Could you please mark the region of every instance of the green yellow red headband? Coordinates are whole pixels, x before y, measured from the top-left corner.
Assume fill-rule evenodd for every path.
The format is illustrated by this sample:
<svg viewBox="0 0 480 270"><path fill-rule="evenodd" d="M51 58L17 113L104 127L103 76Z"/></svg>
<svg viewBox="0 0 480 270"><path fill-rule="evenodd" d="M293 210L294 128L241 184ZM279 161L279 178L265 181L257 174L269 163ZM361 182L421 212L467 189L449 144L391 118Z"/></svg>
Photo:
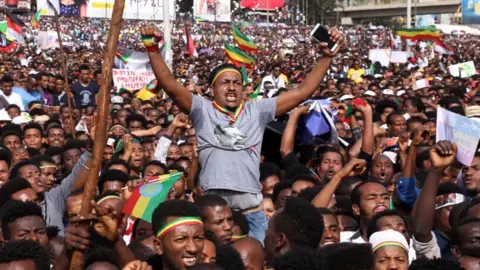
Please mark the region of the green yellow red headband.
<svg viewBox="0 0 480 270"><path fill-rule="evenodd" d="M235 72L239 74L242 78L242 83L243 81L243 77L241 73L236 69L230 67L226 67L226 68L219 71L214 77L211 83L211 86L213 86L215 82L221 74L225 73L226 72Z"/></svg>
<svg viewBox="0 0 480 270"><path fill-rule="evenodd" d="M373 252L375 252L379 249L386 246L395 246L399 247L403 249L408 253L409 252L403 244L399 242L393 241L386 241L388 242L383 242L379 244L378 245L373 247Z"/></svg>
<svg viewBox="0 0 480 270"><path fill-rule="evenodd" d="M97 201L96 203L97 205L101 203L102 202L106 201L106 200L115 198L116 199L121 199L121 197L119 196L114 195L110 195L105 197L104 197Z"/></svg>
<svg viewBox="0 0 480 270"><path fill-rule="evenodd" d="M232 236L232 240L235 241L242 239L248 236L249 235L234 234Z"/></svg>
<svg viewBox="0 0 480 270"><path fill-rule="evenodd" d="M164 236L169 232L173 230L177 227L185 225L192 225L196 224L204 226L203 225L203 223L199 217L183 217L174 220L166 224L157 232L156 237L160 238Z"/></svg>
<svg viewBox="0 0 480 270"><path fill-rule="evenodd" d="M52 168L56 168L58 167L54 164L45 164L38 167L41 169Z"/></svg>

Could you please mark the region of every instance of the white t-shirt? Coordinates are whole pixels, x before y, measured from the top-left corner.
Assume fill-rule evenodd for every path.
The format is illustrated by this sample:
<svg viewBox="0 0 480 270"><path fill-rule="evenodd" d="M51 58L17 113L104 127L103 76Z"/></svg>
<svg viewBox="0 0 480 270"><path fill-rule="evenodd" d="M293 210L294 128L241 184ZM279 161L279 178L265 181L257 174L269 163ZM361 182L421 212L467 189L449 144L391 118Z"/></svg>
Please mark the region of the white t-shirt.
<svg viewBox="0 0 480 270"><path fill-rule="evenodd" d="M16 93L13 92L8 96L3 93L3 91L0 91L0 93L7 101L10 105L14 104L18 106L20 106L19 107L21 111L25 111L23 101L20 95Z"/></svg>

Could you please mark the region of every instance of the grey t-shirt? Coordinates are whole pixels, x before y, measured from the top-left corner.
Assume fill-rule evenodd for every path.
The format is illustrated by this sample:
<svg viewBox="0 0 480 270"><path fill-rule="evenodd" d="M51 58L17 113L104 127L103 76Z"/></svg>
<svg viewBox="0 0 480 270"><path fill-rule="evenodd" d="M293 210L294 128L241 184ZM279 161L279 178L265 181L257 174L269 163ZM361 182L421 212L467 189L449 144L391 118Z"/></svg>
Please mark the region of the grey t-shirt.
<svg viewBox="0 0 480 270"><path fill-rule="evenodd" d="M190 113L196 132L198 142L199 160L201 165L200 178L200 184L204 190L217 189L229 190L255 194L261 193L262 187L259 181L260 174L259 170L260 156L264 131L268 123L274 119L277 99L273 98L246 102L243 112L239 116L234 124L230 125L230 118L213 107L212 102L201 97L193 95L192 107Z"/></svg>

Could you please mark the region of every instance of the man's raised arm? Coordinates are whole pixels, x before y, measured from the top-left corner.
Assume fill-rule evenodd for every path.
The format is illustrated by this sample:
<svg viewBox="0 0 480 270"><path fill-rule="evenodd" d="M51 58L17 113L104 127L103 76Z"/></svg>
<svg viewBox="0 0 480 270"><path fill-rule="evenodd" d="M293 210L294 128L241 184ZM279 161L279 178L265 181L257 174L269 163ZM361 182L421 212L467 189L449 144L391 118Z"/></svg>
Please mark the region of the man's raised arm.
<svg viewBox="0 0 480 270"><path fill-rule="evenodd" d="M295 89L279 96L277 100L276 112L275 114L277 117L288 112L310 97L319 86L325 75L331 63L333 57L336 55L343 44L344 37L336 30L331 30L330 35L331 39L339 44L336 50L333 52L327 49L328 43L320 43L321 50L323 51L324 57L320 59L316 66L309 74L303 82Z"/></svg>
<svg viewBox="0 0 480 270"><path fill-rule="evenodd" d="M177 82L174 76L170 71L161 54L160 50L158 48L158 42L163 39L162 33L154 26L149 26L142 28L141 32L145 47L148 53L153 71L160 87L164 89L167 94L172 98L182 111L189 114L192 104L192 95L185 87ZM171 44L166 44L166 46L171 46Z"/></svg>

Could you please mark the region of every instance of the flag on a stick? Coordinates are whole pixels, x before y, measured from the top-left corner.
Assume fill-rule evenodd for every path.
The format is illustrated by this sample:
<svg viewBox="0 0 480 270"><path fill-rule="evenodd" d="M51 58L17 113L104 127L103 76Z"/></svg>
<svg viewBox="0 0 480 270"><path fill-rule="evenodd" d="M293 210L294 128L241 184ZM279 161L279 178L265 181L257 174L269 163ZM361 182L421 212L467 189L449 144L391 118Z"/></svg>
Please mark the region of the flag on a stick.
<svg viewBox="0 0 480 270"><path fill-rule="evenodd" d="M170 190L178 179L182 178L183 172L177 172L165 175L155 176L149 179L149 182L135 188L126 203L123 209L124 213L151 223L152 214L156 207L165 200Z"/></svg>
<svg viewBox="0 0 480 270"><path fill-rule="evenodd" d="M229 58L232 63L238 67L242 67L242 62L246 67L251 68L255 65L256 61L254 58L235 47L225 43L225 48L226 56Z"/></svg>
<svg viewBox="0 0 480 270"><path fill-rule="evenodd" d="M193 39L189 32L187 28L187 26L185 23L184 30L184 40L187 46L188 52L189 55L194 56L198 56L198 54L195 47Z"/></svg>
<svg viewBox="0 0 480 270"><path fill-rule="evenodd" d="M435 52L442 54L450 55L454 54L454 53L453 49L452 49L440 40L437 40L435 43L434 48Z"/></svg>
<svg viewBox="0 0 480 270"><path fill-rule="evenodd" d="M14 40L20 43L24 44L25 42L22 35L23 28L25 25L23 21L15 15L11 13L7 8L5 11L6 12L7 26L7 39L9 39L12 41Z"/></svg>
<svg viewBox="0 0 480 270"><path fill-rule="evenodd" d="M234 25L232 25L232 33L234 38L237 43L239 48L244 51L250 51L255 52L258 50L256 44L247 36Z"/></svg>
<svg viewBox="0 0 480 270"><path fill-rule="evenodd" d="M44 9L39 9L41 10L38 10L35 14L32 19L32 27L34 28L38 28L39 26L39 22L40 16L44 14Z"/></svg>
<svg viewBox="0 0 480 270"><path fill-rule="evenodd" d="M418 40L439 40L441 37L441 32L433 26L428 27L412 29L406 28L398 28L392 30L403 39Z"/></svg>

